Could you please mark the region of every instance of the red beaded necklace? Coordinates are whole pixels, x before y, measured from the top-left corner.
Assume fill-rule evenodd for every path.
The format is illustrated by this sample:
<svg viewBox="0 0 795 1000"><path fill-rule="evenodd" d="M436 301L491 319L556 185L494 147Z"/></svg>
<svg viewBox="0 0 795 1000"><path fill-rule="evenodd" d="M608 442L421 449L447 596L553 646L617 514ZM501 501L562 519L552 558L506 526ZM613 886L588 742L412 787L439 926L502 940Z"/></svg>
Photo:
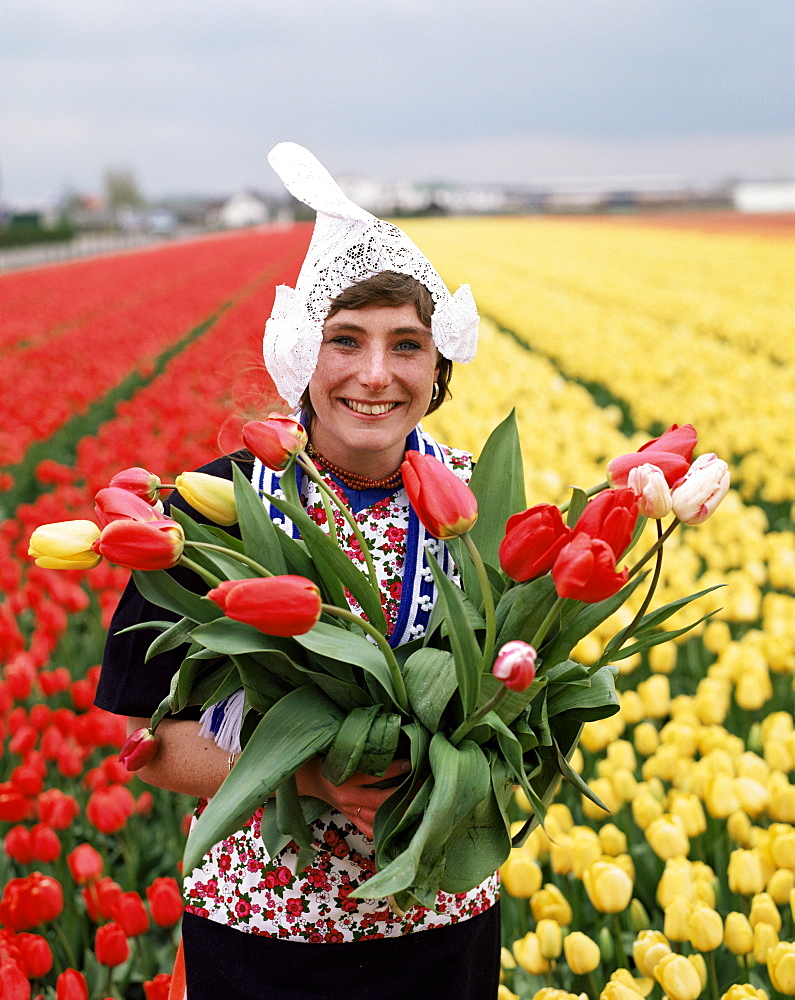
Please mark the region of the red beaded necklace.
<svg viewBox="0 0 795 1000"><path fill-rule="evenodd" d="M399 486L402 481L402 475L400 467L390 475L381 479L372 479L343 469L328 460L317 451L311 443L307 447L308 453L315 463L320 465L339 479L345 486L358 491L373 489L385 489Z"/></svg>

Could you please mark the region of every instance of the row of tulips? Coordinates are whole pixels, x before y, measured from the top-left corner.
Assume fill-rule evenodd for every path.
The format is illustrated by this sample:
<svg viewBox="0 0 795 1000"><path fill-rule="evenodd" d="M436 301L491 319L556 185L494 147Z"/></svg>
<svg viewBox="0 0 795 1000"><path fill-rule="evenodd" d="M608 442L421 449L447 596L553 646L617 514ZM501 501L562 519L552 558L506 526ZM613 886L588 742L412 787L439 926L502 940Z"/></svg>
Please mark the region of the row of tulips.
<svg viewBox="0 0 795 1000"><path fill-rule="evenodd" d="M0 433L0 466L19 463L32 442L48 438L76 414L82 413L131 371L147 372L161 354L237 296L251 294L247 286L264 278L271 284L280 271L299 261L306 244L301 230L278 230L220 243L208 260L205 245L199 242L190 245L204 265L181 274L178 265L185 255L185 247L161 248L160 257L176 254L173 270L161 259L161 271L171 274L171 281L158 281L142 287L136 296L122 297L119 307L109 313L101 312L25 348L5 354L0 402L6 415ZM93 261L93 267L101 273L105 261ZM13 275L0 278L4 285L16 280ZM58 384L59 392L51 398L51 386ZM41 404L46 395L47 407Z"/></svg>
<svg viewBox="0 0 795 1000"><path fill-rule="evenodd" d="M41 979L18 962L11 944L1 963L8 996L30 996L32 985L49 983L61 1000L110 995L109 977L117 983L116 990L143 988L148 1000L164 1000L175 947L170 928L181 914L181 899L173 877L184 833L179 830L190 803L131 782L131 773L106 752L121 745L125 736L123 722L91 707L98 669L85 670L101 654L102 636L98 616L107 621L128 574L105 563L82 584L83 573L55 574L21 561L33 525L47 519L91 512L91 503L81 482L102 481L106 469L117 468L120 444L136 456L171 468L179 451L189 464L200 464L217 454L218 428L232 407L262 394L262 372L250 372L259 353L262 319L272 298L274 280L266 277L274 262L273 244L262 244L261 280L192 347L176 356L151 386L136 395L95 438L82 440L74 467L60 466L51 478L54 489L17 510L18 519L5 521L0 530L5 601L0 602L0 650L5 667L0 687L0 733L6 745L0 793L0 818L7 823L4 870L10 899L18 897L20 882L36 871L61 884L65 910L52 922L34 928L51 951L53 966ZM104 864L99 878L87 885L64 864L78 848L98 848ZM217 357L227 352L239 371L209 368L203 362L208 352ZM293 234L294 261L274 278L287 281L298 263L303 233ZM153 811L157 813L157 835L141 834ZM146 894L152 925L144 930L141 899ZM9 941L25 934L1 919ZM167 423L173 437L156 433Z"/></svg>
<svg viewBox="0 0 795 1000"><path fill-rule="evenodd" d="M745 499L792 503L795 466L787 424L780 418L788 409L791 390L790 370L779 362L792 357L785 346L793 309L788 246L784 243L668 231L611 228L609 238L594 224L531 219L515 220L477 219L411 222L408 232L430 255L448 281L468 280L481 310L559 366L568 378L599 384L623 404L636 428L653 427L664 411L672 419L691 419L719 453L738 456L735 479ZM720 392L704 389L705 372L712 387L720 385ZM752 315L760 320L745 337ZM663 382L665 404L662 412L659 404Z"/></svg>

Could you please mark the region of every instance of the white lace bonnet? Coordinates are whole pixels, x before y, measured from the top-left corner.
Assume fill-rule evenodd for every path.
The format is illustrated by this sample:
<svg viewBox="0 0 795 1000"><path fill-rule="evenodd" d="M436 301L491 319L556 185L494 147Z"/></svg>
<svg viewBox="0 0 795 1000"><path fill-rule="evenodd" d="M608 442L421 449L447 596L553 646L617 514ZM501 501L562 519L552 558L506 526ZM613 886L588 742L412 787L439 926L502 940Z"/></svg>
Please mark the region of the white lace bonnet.
<svg viewBox="0 0 795 1000"><path fill-rule="evenodd" d="M349 286L385 270L412 275L428 288L435 304L431 329L435 345L446 359L468 364L475 356L479 319L469 285L462 285L453 296L423 253L400 229L374 216L348 199L321 163L306 148L291 142L282 142L273 148L267 158L289 192L317 212L314 232L294 289L284 285L277 286L271 317L266 323L263 350L266 367L283 399L296 407L316 367L324 322L333 299Z"/></svg>

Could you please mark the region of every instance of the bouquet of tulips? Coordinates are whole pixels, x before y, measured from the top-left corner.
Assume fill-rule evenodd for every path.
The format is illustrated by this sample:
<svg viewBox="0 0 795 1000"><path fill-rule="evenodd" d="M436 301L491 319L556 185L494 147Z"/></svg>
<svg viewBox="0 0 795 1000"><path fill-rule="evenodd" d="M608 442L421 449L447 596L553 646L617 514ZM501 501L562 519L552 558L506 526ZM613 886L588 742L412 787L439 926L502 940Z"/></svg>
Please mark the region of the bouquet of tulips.
<svg viewBox="0 0 795 1000"><path fill-rule="evenodd" d="M368 546L345 505L326 485L305 452L306 434L299 423L279 413L244 427L244 442L270 468L283 471L283 496L260 496L237 467L233 483L191 472L178 477L175 486L194 507L220 525L239 524L240 539L220 528L201 526L178 509L166 518L157 499L162 483L145 470L126 470L97 496L98 520L45 525L33 534L30 551L40 565L59 568L94 565L102 557L132 569L142 595L179 616L179 621L148 623L160 632L148 655L189 644L184 661L149 728L131 736L121 753L129 768L140 767L156 753L159 720L190 705L209 706L243 688L242 755L190 834L183 863L190 872L209 848L241 827L260 804L275 794L275 807L265 810L262 835L272 855L293 839L300 847L299 870L315 857L310 826L329 806L298 795L294 772L316 754L329 781L342 784L355 770L381 777L398 751L412 765L375 817L376 873L357 893L368 898L390 897L402 910L417 902L432 908L437 891L465 892L499 868L513 846L507 808L513 787L523 789L535 812L513 844L539 822L562 776L595 801L599 800L568 763L584 723L616 713L615 661L686 632L661 628L673 613L702 594L687 596L652 611L647 610L660 573L663 545L678 524L697 524L711 514L729 487L727 465L712 454L691 461L697 438L692 426L673 427L637 452L614 459L608 466L608 481L587 491L575 487L567 504L526 507L520 446L512 414L490 435L468 486L435 458L409 451L401 471L409 499L428 533L449 546L461 585L448 578L430 550L425 555L439 595L425 635L392 650ZM302 508L292 468L295 462L319 484L333 526L332 504L337 504L362 546L362 570ZM646 591L634 620L608 643L599 660L588 668L570 657L575 646L645 585ZM210 588L205 597L185 589L166 571L178 563L194 570ZM657 520L657 541L629 567L617 568L636 546L647 517ZM302 538L296 541L272 523L263 498L293 520ZM346 589L364 613L358 616L348 605Z"/></svg>

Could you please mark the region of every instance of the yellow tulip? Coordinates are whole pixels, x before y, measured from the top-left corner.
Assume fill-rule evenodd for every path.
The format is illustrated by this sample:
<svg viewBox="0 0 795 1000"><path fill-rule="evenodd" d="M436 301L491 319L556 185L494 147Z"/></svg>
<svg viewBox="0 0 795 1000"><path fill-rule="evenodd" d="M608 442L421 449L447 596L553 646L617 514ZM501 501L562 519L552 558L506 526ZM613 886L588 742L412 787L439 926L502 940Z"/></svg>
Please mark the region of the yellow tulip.
<svg viewBox="0 0 795 1000"><path fill-rule="evenodd" d="M731 891L742 895L752 895L760 892L764 889L765 881L762 859L757 851L738 849L730 853L728 868L728 883Z"/></svg>
<svg viewBox="0 0 795 1000"><path fill-rule="evenodd" d="M769 1000L768 995L765 990L756 988L749 984L735 984L726 992L721 996L720 1000Z"/></svg>
<svg viewBox="0 0 795 1000"><path fill-rule="evenodd" d="M776 929L768 923L762 921L753 926L754 943L753 952L755 960L760 964L765 963L768 951L780 942Z"/></svg>
<svg viewBox="0 0 795 1000"><path fill-rule="evenodd" d="M687 924L690 934L690 942L694 949L700 952L707 952L712 951L722 944L724 931L723 922L720 915L716 910L701 903L694 903L687 917Z"/></svg>
<svg viewBox="0 0 795 1000"><path fill-rule="evenodd" d="M673 900L664 912L663 932L669 940L681 942L688 941L690 936L688 923L688 919L693 903L688 899L681 897Z"/></svg>
<svg viewBox="0 0 795 1000"><path fill-rule="evenodd" d="M735 779L735 792L740 803L740 807L751 817L757 817L766 810L770 799L770 793L764 784L750 777L741 775Z"/></svg>
<svg viewBox="0 0 795 1000"><path fill-rule="evenodd" d="M730 838L736 843L742 847L750 849L752 846L752 834L753 826L749 818L743 811L738 809L727 818L726 828Z"/></svg>
<svg viewBox="0 0 795 1000"><path fill-rule="evenodd" d="M598 834L601 849L604 854L614 856L627 852L627 839L625 834L617 827L613 824L609 823L601 827Z"/></svg>
<svg viewBox="0 0 795 1000"><path fill-rule="evenodd" d="M655 983L653 978L647 977L637 978L632 976L631 972L625 968L620 968L611 973L610 982L614 983L618 983L632 990L642 997L646 997L654 988Z"/></svg>
<svg viewBox="0 0 795 1000"><path fill-rule="evenodd" d="M745 914L737 911L733 911L726 915L724 929L724 938L726 946L735 956L748 955L753 949L754 937L752 928Z"/></svg>
<svg viewBox="0 0 795 1000"><path fill-rule="evenodd" d="M773 927L777 934L781 930L782 922L781 914L771 896L765 892L761 892L752 897L751 906L749 917L749 921L752 927L761 922L766 923Z"/></svg>
<svg viewBox="0 0 795 1000"><path fill-rule="evenodd" d="M569 926L572 921L572 912L571 907L559 888L553 884L548 883L531 897L530 906L536 922L546 918L555 920L562 926Z"/></svg>
<svg viewBox="0 0 795 1000"><path fill-rule="evenodd" d="M607 747L606 756L606 760L615 767L624 768L634 772L637 763L635 753L632 744L626 740L616 740Z"/></svg>
<svg viewBox="0 0 795 1000"><path fill-rule="evenodd" d="M644 977L652 976L655 967L664 956L672 952L668 940L662 932L654 930L644 930L637 937L633 945L633 957L635 964Z"/></svg>
<svg viewBox="0 0 795 1000"><path fill-rule="evenodd" d="M779 992L789 996L795 996L795 942L781 942L770 949L767 954L766 962L772 985Z"/></svg>
<svg viewBox="0 0 795 1000"><path fill-rule="evenodd" d="M791 830L775 837L773 841L771 851L774 862L781 868L795 869L795 830Z"/></svg>
<svg viewBox="0 0 795 1000"><path fill-rule="evenodd" d="M577 878L582 878L582 874L587 866L601 857L603 853L600 841L596 832L589 827L577 826L571 830L571 859L572 871Z"/></svg>
<svg viewBox="0 0 795 1000"><path fill-rule="evenodd" d="M643 995L633 988L618 980L610 980L606 985L599 995L599 1000L636 1000Z"/></svg>
<svg viewBox="0 0 795 1000"><path fill-rule="evenodd" d="M662 815L664 811L663 805L653 796L648 791L641 791L632 802L632 812L635 823L644 831L651 823Z"/></svg>
<svg viewBox="0 0 795 1000"><path fill-rule="evenodd" d="M520 997L507 988L504 984L499 984L497 996L497 1000L520 1000Z"/></svg>
<svg viewBox="0 0 795 1000"><path fill-rule="evenodd" d="M644 757L648 757L655 753L659 745L659 732L652 722L642 722L636 726L633 735L634 746L637 752Z"/></svg>
<svg viewBox="0 0 795 1000"><path fill-rule="evenodd" d="M686 834L690 839L706 831L706 819L700 799L694 794L677 793L672 796L668 811L682 820Z"/></svg>
<svg viewBox="0 0 795 1000"><path fill-rule="evenodd" d="M537 935L531 931L524 935L524 937L514 942L513 947L513 952L517 962L524 970L534 975L538 975L548 972L551 968L550 964L543 956Z"/></svg>
<svg viewBox="0 0 795 1000"><path fill-rule="evenodd" d="M740 801L735 789L734 778L726 774L719 773L712 776L707 783L704 796L705 804L710 815L714 818L725 819L733 813L741 808Z"/></svg>
<svg viewBox="0 0 795 1000"><path fill-rule="evenodd" d="M557 960L560 956L563 945L563 939L560 925L554 920L546 918L539 921L536 926L536 931L542 956L548 960Z"/></svg>
<svg viewBox="0 0 795 1000"><path fill-rule="evenodd" d="M669 954L661 959L654 971L654 977L661 986L671 1000L697 1000L702 991L702 983L699 973L692 963L685 957L677 954Z"/></svg>
<svg viewBox="0 0 795 1000"><path fill-rule="evenodd" d="M510 895L519 898L530 898L541 886L543 878L541 869L535 860L525 854L523 848L513 849L500 870L500 874L503 886Z"/></svg>
<svg viewBox="0 0 795 1000"><path fill-rule="evenodd" d="M669 642L649 648L648 657L650 669L655 673L664 674L671 674L676 667L677 659L677 647L675 643Z"/></svg>
<svg viewBox="0 0 795 1000"><path fill-rule="evenodd" d="M778 906L783 906L787 904L789 900L791 892L795 886L795 872L789 869L780 868L773 873L767 883L766 891Z"/></svg>
<svg viewBox="0 0 795 1000"><path fill-rule="evenodd" d="M563 941L563 949L567 963L575 975L585 975L594 971L599 965L601 961L601 954L598 944L584 933L575 931L565 937Z"/></svg>
<svg viewBox="0 0 795 1000"><path fill-rule="evenodd" d="M662 718L668 715L670 703L670 686L667 676L660 674L654 674L638 685L637 690L642 699L648 718Z"/></svg>
<svg viewBox="0 0 795 1000"><path fill-rule="evenodd" d="M603 861L595 861L584 870L582 879L591 902L600 913L620 913L629 905L632 894L633 884L632 880L623 869L614 863Z"/></svg>
<svg viewBox="0 0 795 1000"><path fill-rule="evenodd" d="M768 783L768 789L770 793L770 801L768 807L768 813L771 819L780 822L795 823L795 785L788 782L786 775L775 772L771 777Z"/></svg>
<svg viewBox="0 0 795 1000"><path fill-rule="evenodd" d="M226 479L197 472L185 472L176 477L175 486L182 497L198 512L219 525L228 526L237 522L238 518L234 494L234 484Z"/></svg>
<svg viewBox="0 0 795 1000"><path fill-rule="evenodd" d="M661 877L658 882L656 893L657 901L664 911L677 898L693 899L694 895L694 883L693 866L686 858L672 858L667 861Z"/></svg>
<svg viewBox="0 0 795 1000"><path fill-rule="evenodd" d="M91 520L72 520L42 525L34 530L29 542L28 555L33 557L37 566L49 569L91 569L99 563L102 557L92 550L92 546L100 535L100 528Z"/></svg>
<svg viewBox="0 0 795 1000"><path fill-rule="evenodd" d="M664 814L647 826L644 832L648 842L656 854L663 860L681 856L687 856L690 848L690 842L683 822L679 817L668 814Z"/></svg>

